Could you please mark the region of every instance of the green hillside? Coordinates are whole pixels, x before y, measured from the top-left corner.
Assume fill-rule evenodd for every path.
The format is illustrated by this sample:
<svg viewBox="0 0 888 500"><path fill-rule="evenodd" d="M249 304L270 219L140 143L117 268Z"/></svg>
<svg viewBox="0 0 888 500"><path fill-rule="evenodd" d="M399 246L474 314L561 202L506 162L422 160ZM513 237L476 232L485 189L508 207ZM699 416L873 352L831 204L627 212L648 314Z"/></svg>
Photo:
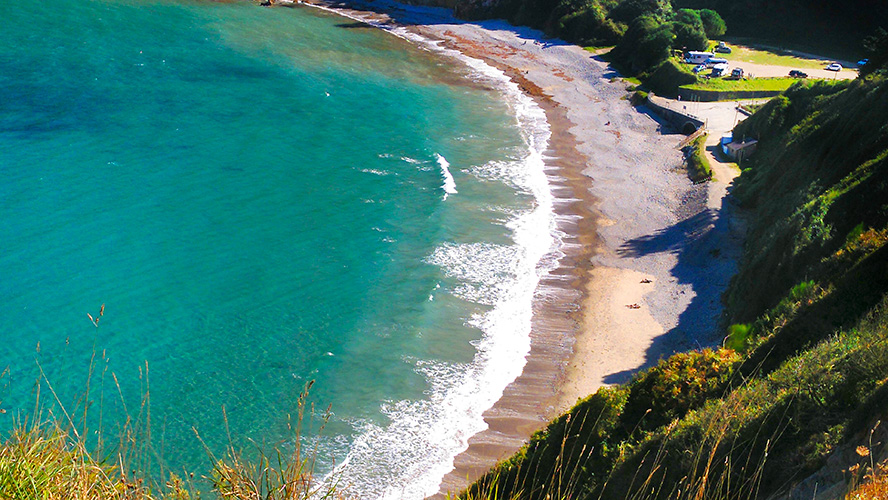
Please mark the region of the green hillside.
<svg viewBox="0 0 888 500"><path fill-rule="evenodd" d="M880 75L847 82L799 82L736 128L734 135L759 138L759 149L738 180L733 194L749 212L749 232L741 268L726 294L728 315L723 346L673 356L621 386L601 389L537 434L524 450L479 481L465 495L474 498L552 498L657 499L692 498L764 498L784 492L822 468L833 454L847 472L835 488L847 488L887 456L881 440L867 440L870 430L888 415L888 112L888 78Z"/></svg>

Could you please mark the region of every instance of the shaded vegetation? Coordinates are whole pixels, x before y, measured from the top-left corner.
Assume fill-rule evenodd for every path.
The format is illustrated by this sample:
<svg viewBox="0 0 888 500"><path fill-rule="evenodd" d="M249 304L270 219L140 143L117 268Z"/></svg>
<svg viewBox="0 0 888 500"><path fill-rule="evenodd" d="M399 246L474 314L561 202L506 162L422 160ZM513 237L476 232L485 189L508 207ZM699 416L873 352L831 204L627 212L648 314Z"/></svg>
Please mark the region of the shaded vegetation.
<svg viewBox="0 0 888 500"><path fill-rule="evenodd" d="M796 47L838 58L845 58L854 61L862 57L862 41L865 36L874 34L879 27L888 28L888 3L865 0L852 0L845 2L836 2L824 0L747 0L740 2L733 0L674 0L675 8L712 9L718 12L726 22L729 36L754 38L761 43L785 47Z"/></svg>

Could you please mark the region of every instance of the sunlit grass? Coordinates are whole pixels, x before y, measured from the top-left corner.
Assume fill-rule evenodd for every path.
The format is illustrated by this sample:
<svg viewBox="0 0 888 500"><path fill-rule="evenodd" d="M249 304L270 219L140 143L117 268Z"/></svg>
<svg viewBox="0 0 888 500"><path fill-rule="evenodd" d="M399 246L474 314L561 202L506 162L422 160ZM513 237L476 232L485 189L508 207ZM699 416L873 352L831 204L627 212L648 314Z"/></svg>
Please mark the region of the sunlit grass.
<svg viewBox="0 0 888 500"><path fill-rule="evenodd" d="M699 79L697 83L683 86L680 88L694 90L723 91L783 91L799 80L794 78L759 78L732 80L723 78L713 78L708 80Z"/></svg>
<svg viewBox="0 0 888 500"><path fill-rule="evenodd" d="M231 443L220 458L207 448L208 461L212 463L212 473L205 477L161 473L162 478L151 475L147 469L152 451L149 432L148 406L147 389L137 416L127 418L120 436L110 436L110 442L118 441L109 449L103 446L109 436L88 436L85 425L57 399L49 380L43 374L36 391L34 410L16 421L0 446L0 499L31 500L194 500L199 498L237 500L339 500L351 497L346 488L339 484L334 474L331 479L316 474L317 448L304 449L302 442L303 422L309 425L315 414L306 401L311 382L300 393L295 424L290 428L292 437L285 448L275 447L270 454L259 448L258 459L249 458ZM321 417L320 434L330 414L329 409ZM40 397L44 387L51 396L47 401Z"/></svg>
<svg viewBox="0 0 888 500"><path fill-rule="evenodd" d="M733 62L747 62L756 64L782 66L792 69L821 69L826 65L828 61L810 58L800 57L772 50L757 49L739 45L728 44L732 51L730 54L718 54L718 56Z"/></svg>

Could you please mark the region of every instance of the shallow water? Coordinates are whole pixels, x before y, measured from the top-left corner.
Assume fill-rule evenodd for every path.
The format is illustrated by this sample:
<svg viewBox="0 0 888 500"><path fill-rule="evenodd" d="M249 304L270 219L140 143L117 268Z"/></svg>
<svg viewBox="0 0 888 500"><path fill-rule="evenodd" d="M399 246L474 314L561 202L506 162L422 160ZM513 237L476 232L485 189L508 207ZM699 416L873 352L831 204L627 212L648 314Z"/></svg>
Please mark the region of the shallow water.
<svg viewBox="0 0 888 500"><path fill-rule="evenodd" d="M247 3L116 0L60 0L56 2L2 2L0 6L0 236L5 251L0 255L0 364L9 368L0 397L7 427L13 415L34 407L34 384L41 370L68 409L88 410L88 425L114 437L126 415L148 417L142 396L149 394L151 441L157 453L152 467L205 471L209 462L191 427L219 454L230 436L237 446L292 446L291 420L302 385L316 379L310 400L333 414L321 438L304 438L319 445L321 472L345 461L344 478L366 497L418 497L433 491L453 455L482 424L480 416L522 367L538 259L555 244L549 235L551 216L539 153L547 137L542 114L487 67L470 66L378 30L356 27L349 20L304 9L266 9ZM96 316L106 304L97 328L86 315Z"/></svg>

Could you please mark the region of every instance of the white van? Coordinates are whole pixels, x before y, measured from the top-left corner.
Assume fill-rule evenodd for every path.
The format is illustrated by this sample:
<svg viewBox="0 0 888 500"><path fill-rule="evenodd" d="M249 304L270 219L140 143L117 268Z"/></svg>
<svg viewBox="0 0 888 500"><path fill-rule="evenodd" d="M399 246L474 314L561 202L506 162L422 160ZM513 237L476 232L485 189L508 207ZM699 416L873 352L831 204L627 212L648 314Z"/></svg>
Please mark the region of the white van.
<svg viewBox="0 0 888 500"><path fill-rule="evenodd" d="M709 52L689 51L684 54L684 61L689 64L699 64L707 62L714 54Z"/></svg>
<svg viewBox="0 0 888 500"><path fill-rule="evenodd" d="M710 75L712 77L721 77L728 70L729 66L727 63L719 63L711 66L712 69Z"/></svg>

